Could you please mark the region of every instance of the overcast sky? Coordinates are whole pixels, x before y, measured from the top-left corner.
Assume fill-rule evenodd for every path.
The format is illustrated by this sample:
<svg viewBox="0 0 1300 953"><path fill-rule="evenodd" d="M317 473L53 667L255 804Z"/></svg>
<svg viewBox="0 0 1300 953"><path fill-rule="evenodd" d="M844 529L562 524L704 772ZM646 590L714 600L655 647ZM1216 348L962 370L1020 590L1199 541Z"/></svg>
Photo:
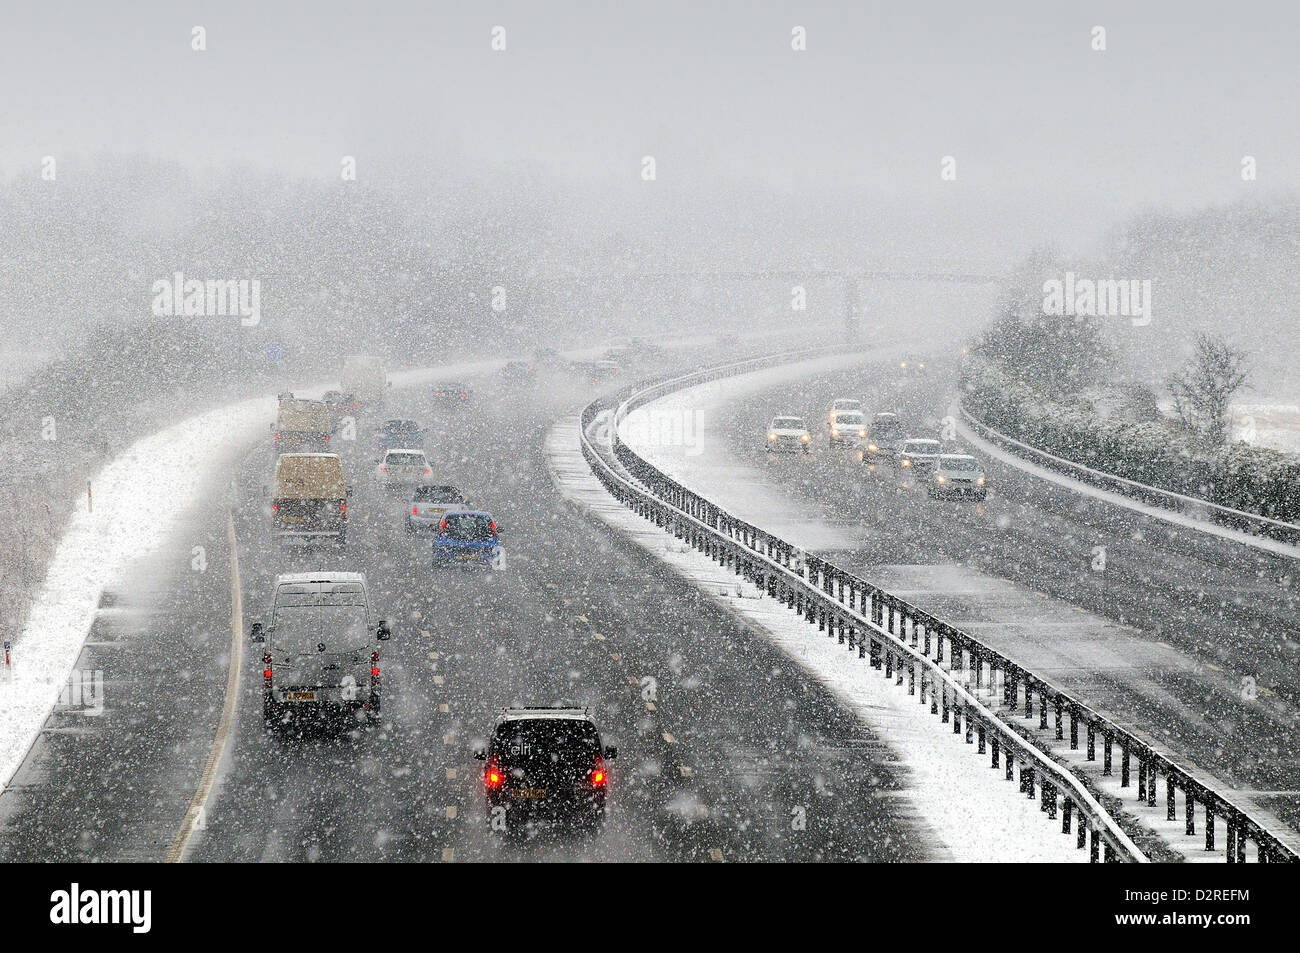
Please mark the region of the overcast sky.
<svg viewBox="0 0 1300 953"><path fill-rule="evenodd" d="M423 174L475 177L500 169L530 171L582 201L644 197L640 157L655 156L659 187L669 194L767 193L824 200L872 198L928 213L982 215L1000 209L1009 224L1070 239L1144 205L1190 208L1300 183L1300 123L1297 114L1297 5L1289 3L802 3L548 3L318 2L305 3L43 3L12 6L6 16L0 72L0 167L8 176L38 176L41 156L55 155L63 179L100 153L134 153L176 158L204 171L238 164L337 181L341 156L354 155L362 178L419 160ZM1258 158L1258 182L1242 183L1239 163L1247 153ZM956 157L957 181L940 181L940 159ZM791 51L791 29L807 30L807 52ZM206 27L207 51L190 49L194 25ZM1092 51L1090 30L1105 26L1107 51ZM489 48L494 25L506 28L506 51Z"/></svg>

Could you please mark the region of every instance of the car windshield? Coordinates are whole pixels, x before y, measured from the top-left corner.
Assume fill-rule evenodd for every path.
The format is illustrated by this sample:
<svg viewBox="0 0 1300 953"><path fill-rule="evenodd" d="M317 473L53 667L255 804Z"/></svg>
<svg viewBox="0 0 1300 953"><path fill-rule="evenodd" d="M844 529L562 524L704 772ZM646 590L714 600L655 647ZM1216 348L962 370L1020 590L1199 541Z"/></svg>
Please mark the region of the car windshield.
<svg viewBox="0 0 1300 953"><path fill-rule="evenodd" d="M901 424L895 420L876 420L871 426L871 435L879 437L895 437L901 434Z"/></svg>
<svg viewBox="0 0 1300 953"><path fill-rule="evenodd" d="M454 540L478 542L491 540L495 535L492 521L489 516L478 515L454 514L446 517L443 523L442 534Z"/></svg>
<svg viewBox="0 0 1300 953"><path fill-rule="evenodd" d="M419 427L417 423L413 421L391 421L385 425L385 431L389 433L402 433L418 431Z"/></svg>
<svg viewBox="0 0 1300 953"><path fill-rule="evenodd" d="M845 426L860 426L863 421L862 415L857 413L846 413L842 412L836 415L836 423Z"/></svg>
<svg viewBox="0 0 1300 953"><path fill-rule="evenodd" d="M423 454L415 453L389 453L386 458L386 464L393 466L418 466L422 467L426 464Z"/></svg>
<svg viewBox="0 0 1300 953"><path fill-rule="evenodd" d="M594 726L583 719L540 719L507 721L496 730L492 745L493 753L511 766L541 768L553 765L579 765L592 762L599 751L599 739Z"/></svg>
<svg viewBox="0 0 1300 953"><path fill-rule="evenodd" d="M943 464L946 469L956 471L972 471L978 468L976 460L970 457L950 457L944 459Z"/></svg>
<svg viewBox="0 0 1300 953"><path fill-rule="evenodd" d="M424 502L445 503L465 503L464 496L453 486L427 486L416 489L415 500Z"/></svg>
<svg viewBox="0 0 1300 953"><path fill-rule="evenodd" d="M860 402L856 400L846 399L842 399L834 402L834 409L858 409L860 406Z"/></svg>
<svg viewBox="0 0 1300 953"><path fill-rule="evenodd" d="M940 445L937 441L933 441L916 440L914 441L908 441L905 445L906 452L921 454L929 454L936 453Z"/></svg>
<svg viewBox="0 0 1300 953"><path fill-rule="evenodd" d="M773 429L803 429L803 422L801 418L793 417L781 417L775 419L772 425Z"/></svg>

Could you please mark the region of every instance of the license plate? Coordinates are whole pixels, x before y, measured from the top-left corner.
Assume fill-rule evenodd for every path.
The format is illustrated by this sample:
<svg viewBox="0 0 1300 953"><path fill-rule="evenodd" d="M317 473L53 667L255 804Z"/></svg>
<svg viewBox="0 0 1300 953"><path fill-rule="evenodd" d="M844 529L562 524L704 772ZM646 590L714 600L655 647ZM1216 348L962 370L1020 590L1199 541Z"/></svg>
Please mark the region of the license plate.
<svg viewBox="0 0 1300 953"><path fill-rule="evenodd" d="M298 690L296 691L286 691L284 694L284 701L312 702L316 701L317 695L315 691L310 691Z"/></svg>
<svg viewBox="0 0 1300 953"><path fill-rule="evenodd" d="M478 554L475 552L463 552L457 554L455 558L462 560L472 560L478 558Z"/></svg>
<svg viewBox="0 0 1300 953"><path fill-rule="evenodd" d="M516 789L512 791L512 796L516 799L545 799L547 795L546 789Z"/></svg>
<svg viewBox="0 0 1300 953"><path fill-rule="evenodd" d="M281 521L288 523L303 523L307 519L303 516L284 516Z"/></svg>

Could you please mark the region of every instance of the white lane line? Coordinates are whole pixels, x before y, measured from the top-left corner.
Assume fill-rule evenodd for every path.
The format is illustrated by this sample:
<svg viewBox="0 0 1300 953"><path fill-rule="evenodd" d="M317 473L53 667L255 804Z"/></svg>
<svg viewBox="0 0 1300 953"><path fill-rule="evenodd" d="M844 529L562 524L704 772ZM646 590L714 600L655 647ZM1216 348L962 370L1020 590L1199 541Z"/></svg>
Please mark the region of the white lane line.
<svg viewBox="0 0 1300 953"><path fill-rule="evenodd" d="M232 613L231 617L232 639L225 696L221 718L198 786L180 829L165 856L165 863L181 863L194 831L205 828L207 803L218 769L227 758L238 697L243 664L242 601L236 535L232 511L227 507L227 528L230 552L232 599Z"/></svg>

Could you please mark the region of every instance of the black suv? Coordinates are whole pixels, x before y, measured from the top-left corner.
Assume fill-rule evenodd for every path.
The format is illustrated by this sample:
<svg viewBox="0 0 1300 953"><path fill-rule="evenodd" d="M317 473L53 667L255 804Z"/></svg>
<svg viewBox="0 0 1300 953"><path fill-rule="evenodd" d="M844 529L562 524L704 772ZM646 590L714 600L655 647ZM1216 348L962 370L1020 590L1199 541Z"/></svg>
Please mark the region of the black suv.
<svg viewBox="0 0 1300 953"><path fill-rule="evenodd" d="M425 431L416 420L395 418L386 421L375 435L375 447L377 455L381 457L388 451L394 449L424 449L425 441Z"/></svg>
<svg viewBox="0 0 1300 953"><path fill-rule="evenodd" d="M474 756L487 762L483 776L489 825L495 830L518 833L529 821L541 817L551 820L572 822L594 829L604 821L608 780L606 762L616 759L616 748L602 745L601 737L586 708L563 708L526 707L501 709L486 750L478 749Z"/></svg>

